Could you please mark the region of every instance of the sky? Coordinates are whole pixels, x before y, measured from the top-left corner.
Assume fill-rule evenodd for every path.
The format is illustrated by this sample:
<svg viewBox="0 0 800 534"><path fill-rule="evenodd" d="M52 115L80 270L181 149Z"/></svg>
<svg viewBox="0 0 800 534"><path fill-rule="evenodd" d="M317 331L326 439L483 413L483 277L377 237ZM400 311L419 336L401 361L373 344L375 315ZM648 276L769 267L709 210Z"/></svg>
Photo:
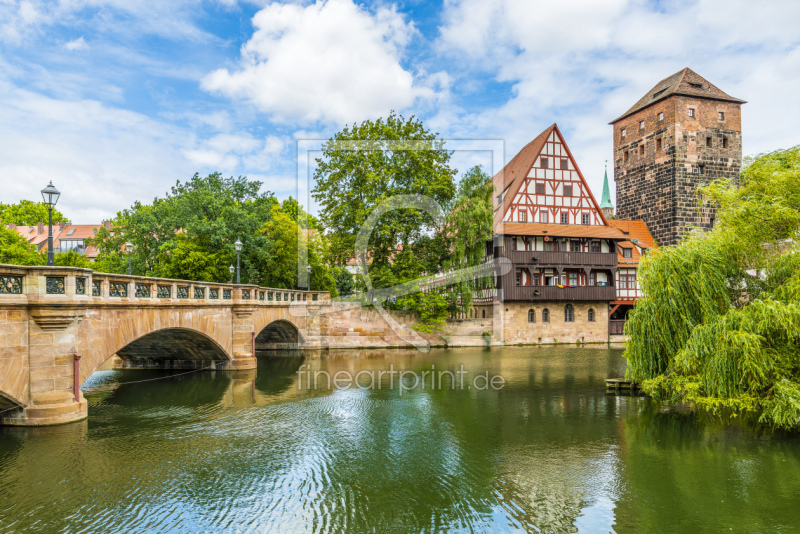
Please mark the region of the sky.
<svg viewBox="0 0 800 534"><path fill-rule="evenodd" d="M385 116L391 111L419 118L443 139L501 141L506 161L544 129L556 121L596 197L601 195L605 160L612 160L612 121L662 79L688 66L730 95L749 101L743 108L744 155L800 145L800 28L800 2L724 0L575 0L462 0L355 3L351 0L300 2L169 0L0 0L0 203L41 199L39 191L51 180L63 194L57 207L76 223L96 223L135 203L163 196L176 181L214 172L257 179L280 199L297 194L298 140L327 138L349 124ZM485 154L463 151L454 155L454 165L462 172L475 163L492 164ZM608 172L614 199L613 165Z"/></svg>

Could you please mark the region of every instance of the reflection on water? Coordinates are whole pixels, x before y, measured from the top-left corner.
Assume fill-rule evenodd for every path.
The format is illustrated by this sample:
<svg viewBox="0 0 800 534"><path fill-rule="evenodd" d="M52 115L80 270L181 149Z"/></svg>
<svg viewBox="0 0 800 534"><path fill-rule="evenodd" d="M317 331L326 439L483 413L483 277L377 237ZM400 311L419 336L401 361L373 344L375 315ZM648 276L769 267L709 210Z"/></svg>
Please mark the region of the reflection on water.
<svg viewBox="0 0 800 534"><path fill-rule="evenodd" d="M59 428L0 428L0 532L35 532L512 532L771 531L800 527L800 445L797 437L718 427L693 415L664 410L646 398L606 395L603 380L625 372L619 349L554 347L440 350L425 354L412 351L374 351L313 358L294 356L260 358L258 370L235 372L101 371L82 386L90 404L89 420ZM400 369L456 369L461 364L471 373L501 374L507 381L502 390L416 390L400 394L396 389L340 390L298 388L296 371L302 364L324 372Z"/></svg>

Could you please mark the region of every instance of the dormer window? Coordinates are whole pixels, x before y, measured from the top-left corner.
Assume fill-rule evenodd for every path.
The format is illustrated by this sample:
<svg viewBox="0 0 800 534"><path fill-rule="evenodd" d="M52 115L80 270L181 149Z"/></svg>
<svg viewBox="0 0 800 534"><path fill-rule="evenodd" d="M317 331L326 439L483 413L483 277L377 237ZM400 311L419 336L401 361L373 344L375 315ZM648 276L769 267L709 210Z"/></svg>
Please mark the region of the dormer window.
<svg viewBox="0 0 800 534"><path fill-rule="evenodd" d="M547 169L548 167L548 158L546 157L541 157L540 160L540 167L544 169Z"/></svg>
<svg viewBox="0 0 800 534"><path fill-rule="evenodd" d="M623 254L623 258L632 258L632 249L628 248L623 248L622 250Z"/></svg>
<svg viewBox="0 0 800 534"><path fill-rule="evenodd" d="M689 82L689 84L692 88L697 89L702 89L702 84Z"/></svg>

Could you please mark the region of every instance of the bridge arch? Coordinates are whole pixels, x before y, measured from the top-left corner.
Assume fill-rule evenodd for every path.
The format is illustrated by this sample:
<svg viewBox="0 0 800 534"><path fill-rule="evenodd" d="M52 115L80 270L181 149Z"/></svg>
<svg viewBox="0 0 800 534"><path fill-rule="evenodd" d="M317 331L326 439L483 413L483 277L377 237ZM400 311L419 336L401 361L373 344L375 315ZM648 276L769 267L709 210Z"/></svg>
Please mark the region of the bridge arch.
<svg viewBox="0 0 800 534"><path fill-rule="evenodd" d="M283 319L279 319L273 321L261 329L255 338L256 350L271 350L289 348L298 348L305 340L299 328L293 322Z"/></svg>
<svg viewBox="0 0 800 534"><path fill-rule="evenodd" d="M80 383L82 383L101 365L115 355L121 359L125 368L203 368L231 361L231 357L223 347L212 337L205 332L185 327L168 327L153 330L131 340L123 340L124 345L116 350L98 348L92 358L81 359Z"/></svg>

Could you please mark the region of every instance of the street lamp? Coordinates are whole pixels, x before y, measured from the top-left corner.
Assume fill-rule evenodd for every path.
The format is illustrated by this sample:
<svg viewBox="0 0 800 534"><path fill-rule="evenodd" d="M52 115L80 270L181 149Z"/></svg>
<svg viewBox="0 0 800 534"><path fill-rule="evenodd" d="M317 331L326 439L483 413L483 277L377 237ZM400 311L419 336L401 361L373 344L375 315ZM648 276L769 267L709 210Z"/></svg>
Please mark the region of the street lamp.
<svg viewBox="0 0 800 534"><path fill-rule="evenodd" d="M132 275L131 264L131 254L134 248L134 246L129 240L125 245L125 250L127 251L128 255L128 275Z"/></svg>
<svg viewBox="0 0 800 534"><path fill-rule="evenodd" d="M311 285L311 277L312 267L309 263L306 268L308 275L308 281L307 283L308 289L306 290L310 291Z"/></svg>
<svg viewBox="0 0 800 534"><path fill-rule="evenodd" d="M48 234L48 247L47 266L54 266L54 257L52 232L52 211L60 196L60 193L53 185L51 180L50 183L41 192L45 204L48 205L49 211Z"/></svg>
<svg viewBox="0 0 800 534"><path fill-rule="evenodd" d="M230 281L229 283L233 284L233 276L235 271L235 267L232 265L229 266L229 271L231 276Z"/></svg>
<svg viewBox="0 0 800 534"><path fill-rule="evenodd" d="M236 283L240 285L240 254L243 244L238 238L234 245L237 254L236 275Z"/></svg>

